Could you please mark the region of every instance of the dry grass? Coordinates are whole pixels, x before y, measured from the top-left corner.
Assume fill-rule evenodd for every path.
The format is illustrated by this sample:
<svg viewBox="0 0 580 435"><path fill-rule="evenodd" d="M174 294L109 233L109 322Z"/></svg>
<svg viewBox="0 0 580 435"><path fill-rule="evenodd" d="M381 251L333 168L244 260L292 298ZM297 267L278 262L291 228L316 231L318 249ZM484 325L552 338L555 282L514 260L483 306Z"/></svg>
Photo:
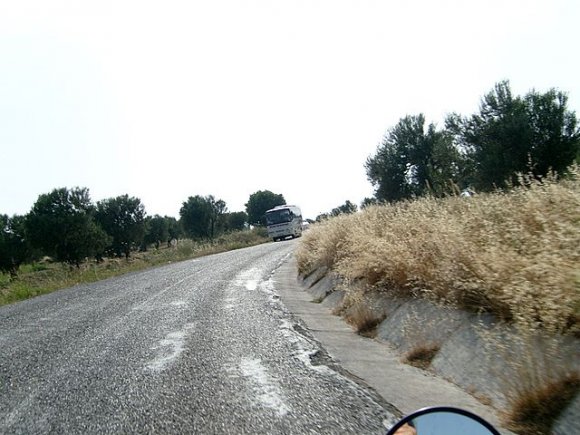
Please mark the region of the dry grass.
<svg viewBox="0 0 580 435"><path fill-rule="evenodd" d="M354 327L357 333L363 336L370 338L375 338L377 333L376 329L381 322L385 319L385 315L377 312L364 304L356 304L347 309L344 313L345 320Z"/></svg>
<svg viewBox="0 0 580 435"><path fill-rule="evenodd" d="M470 197L426 198L397 204L370 207L359 213L340 216L312 226L304 236L296 254L300 272L306 274L323 266L335 272L348 283L356 283L355 295L362 287L367 292L383 292L395 297L426 298L448 305L477 312L489 312L514 327L515 342L490 341L500 356L502 352L509 367L498 374L507 403L506 422L520 433L547 433L558 414L578 392L580 383L575 359L557 345L567 335L580 336L580 169L576 166L570 169L570 177L562 181L551 177L541 181L523 180L527 186L501 192ZM405 358L409 363L428 366L437 350L435 346L422 346L419 341ZM537 346L537 337L553 337L554 346L542 347ZM361 307L359 323L364 324L368 316Z"/></svg>
<svg viewBox="0 0 580 435"><path fill-rule="evenodd" d="M430 366L431 362L436 355L440 348L440 345L428 344L424 344L415 347L404 355L403 362L408 364L422 369L426 369Z"/></svg>
<svg viewBox="0 0 580 435"><path fill-rule="evenodd" d="M478 332L486 348L484 353L492 357L488 362L489 373L498 380L497 384L506 401L500 408L504 416L504 422L518 433L550 433L531 429L543 425L548 429L577 393L580 382L578 360L579 350L577 340L568 336L547 334L543 331L526 329L521 324L508 328L487 328L482 324Z"/></svg>
<svg viewBox="0 0 580 435"><path fill-rule="evenodd" d="M508 193L479 194L469 198L453 197L442 199L428 198L392 205L370 207L360 213L340 216L315 225L305 235L296 253L300 272L306 274L321 266L330 268L347 280L362 282L376 290L430 298L470 310L492 312L502 319L517 323L531 329L541 329L553 332L578 332L580 320L580 176L578 167L572 167L571 178L561 181L551 178L538 182L528 181L528 188L515 188Z"/></svg>
<svg viewBox="0 0 580 435"><path fill-rule="evenodd" d="M580 377L576 374L571 374L556 380L546 383L535 389L529 390L522 394L513 402L510 410L505 419L508 428L519 434L534 435L547 435L551 433L552 426L560 414L573 399L580 390Z"/></svg>

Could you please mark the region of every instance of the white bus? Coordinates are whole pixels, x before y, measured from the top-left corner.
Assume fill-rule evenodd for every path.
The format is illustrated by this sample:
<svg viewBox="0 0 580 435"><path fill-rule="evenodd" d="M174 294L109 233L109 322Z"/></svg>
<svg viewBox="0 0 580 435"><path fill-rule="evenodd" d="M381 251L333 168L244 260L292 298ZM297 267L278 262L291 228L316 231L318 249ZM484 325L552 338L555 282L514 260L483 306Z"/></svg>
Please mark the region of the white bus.
<svg viewBox="0 0 580 435"><path fill-rule="evenodd" d="M269 210L265 213L268 235L270 237L275 241L282 240L288 237L300 237L302 234L302 217L300 208L293 205L281 205Z"/></svg>

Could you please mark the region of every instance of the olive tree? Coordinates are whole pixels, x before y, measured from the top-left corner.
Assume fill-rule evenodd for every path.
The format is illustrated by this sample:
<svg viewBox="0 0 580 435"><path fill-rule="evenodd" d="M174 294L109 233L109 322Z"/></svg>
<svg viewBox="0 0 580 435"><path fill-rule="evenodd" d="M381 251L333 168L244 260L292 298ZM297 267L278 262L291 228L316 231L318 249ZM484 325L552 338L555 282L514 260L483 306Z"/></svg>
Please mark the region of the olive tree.
<svg viewBox="0 0 580 435"><path fill-rule="evenodd" d="M95 256L102 252L109 243L111 239L95 220L95 207L91 202L88 188L58 188L47 194L41 194L25 219L25 228L32 246L41 250L42 254L54 257L57 261L61 261L79 266L85 258Z"/></svg>

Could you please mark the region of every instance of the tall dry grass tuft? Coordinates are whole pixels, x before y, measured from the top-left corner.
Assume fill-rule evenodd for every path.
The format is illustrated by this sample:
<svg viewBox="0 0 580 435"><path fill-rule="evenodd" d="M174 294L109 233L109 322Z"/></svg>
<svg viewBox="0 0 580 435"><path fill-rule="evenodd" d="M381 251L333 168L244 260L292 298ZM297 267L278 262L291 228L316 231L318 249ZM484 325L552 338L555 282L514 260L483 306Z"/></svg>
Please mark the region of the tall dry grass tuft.
<svg viewBox="0 0 580 435"><path fill-rule="evenodd" d="M436 355L439 350L440 350L440 346L435 344L425 343L426 344L416 346L406 353L403 358L403 362L418 368L427 369Z"/></svg>
<svg viewBox="0 0 580 435"><path fill-rule="evenodd" d="M565 408L576 396L580 390L580 377L575 372L559 379L548 382L533 390L528 390L522 394L513 402L510 410L505 417L507 427L515 432L519 434L532 435L548 435L552 433L552 426Z"/></svg>
<svg viewBox="0 0 580 435"><path fill-rule="evenodd" d="M296 254L299 272L304 275L308 275L316 269L322 267L330 269L340 260L341 255L345 248L344 243L348 242L348 236L351 227L356 220L356 217L352 215L341 215L330 220L326 220L315 225L305 233L301 240L300 247Z"/></svg>
<svg viewBox="0 0 580 435"><path fill-rule="evenodd" d="M298 264L301 272L306 274L319 267L328 267L348 280L361 281L377 290L431 298L471 310L491 312L502 318L530 328L554 332L580 332L580 272L580 174L578 166L570 168L570 176L564 180L549 177L541 181L525 178L526 187L517 187L506 193L479 194L472 197L427 198L397 204L371 207L359 213L341 216L313 226L305 235L297 253Z"/></svg>
<svg viewBox="0 0 580 435"><path fill-rule="evenodd" d="M376 327L387 317L382 313L377 313L376 311L364 304L355 304L345 311L344 316L346 321L354 327L357 333L363 336L371 338L376 337L377 333Z"/></svg>
<svg viewBox="0 0 580 435"><path fill-rule="evenodd" d="M547 334L543 331L534 329L525 324L486 326L483 322L477 330L484 346L489 373L497 380L497 385L504 398L501 408L505 424L517 433L527 434L550 432L535 431L540 427L549 428L580 390L580 383L578 359L579 351L577 341L571 336Z"/></svg>

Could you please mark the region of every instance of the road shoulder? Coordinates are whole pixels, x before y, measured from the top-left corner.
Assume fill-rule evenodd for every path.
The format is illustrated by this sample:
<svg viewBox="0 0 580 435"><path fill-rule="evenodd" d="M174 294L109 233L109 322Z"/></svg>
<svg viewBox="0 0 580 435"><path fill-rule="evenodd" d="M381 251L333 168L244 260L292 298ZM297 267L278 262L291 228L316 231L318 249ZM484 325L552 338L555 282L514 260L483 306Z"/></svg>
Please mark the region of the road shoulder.
<svg viewBox="0 0 580 435"><path fill-rule="evenodd" d="M481 403L457 386L426 371L415 368L400 362L400 356L387 345L376 340L362 337L355 333L340 317L332 315L329 308L319 303L313 302L313 297L302 287L297 278L296 260L292 257L281 265L274 276L276 289L288 310L303 321L314 337L335 361L346 370L364 381L389 403L405 414L424 407L441 405L454 406L470 410L481 416L498 428L499 419L494 409Z"/></svg>

